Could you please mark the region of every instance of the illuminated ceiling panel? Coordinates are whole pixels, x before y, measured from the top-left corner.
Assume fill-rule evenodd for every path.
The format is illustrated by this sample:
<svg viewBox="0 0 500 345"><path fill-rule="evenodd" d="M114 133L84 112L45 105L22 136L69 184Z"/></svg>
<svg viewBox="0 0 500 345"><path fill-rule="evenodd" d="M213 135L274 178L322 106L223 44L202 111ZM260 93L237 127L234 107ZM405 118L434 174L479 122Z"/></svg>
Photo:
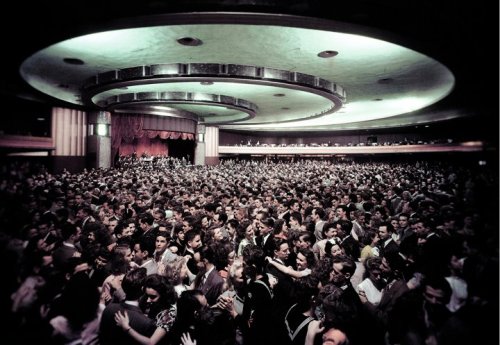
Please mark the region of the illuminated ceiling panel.
<svg viewBox="0 0 500 345"><path fill-rule="evenodd" d="M363 36L359 33L369 31L358 26L314 18L278 15L246 14L244 24L239 24L238 13L200 13L195 14L173 14L133 20L115 30L99 32L72 38L52 45L37 52L25 60L21 67L21 74L30 85L47 94L68 102L118 112L134 112L193 118L201 123L217 125L222 128L244 130L277 130L281 131L373 128L443 120L462 116L463 114L435 113L431 116L411 115L416 111L438 102L452 91L456 79L448 68L432 58L383 38Z"/></svg>

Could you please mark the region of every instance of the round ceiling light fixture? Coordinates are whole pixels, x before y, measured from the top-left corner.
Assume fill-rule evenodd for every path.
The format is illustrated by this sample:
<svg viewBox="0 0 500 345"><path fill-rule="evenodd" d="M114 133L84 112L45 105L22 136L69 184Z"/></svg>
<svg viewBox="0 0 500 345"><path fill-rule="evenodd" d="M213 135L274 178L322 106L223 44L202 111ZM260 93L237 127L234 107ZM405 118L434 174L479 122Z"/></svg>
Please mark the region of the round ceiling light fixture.
<svg viewBox="0 0 500 345"><path fill-rule="evenodd" d="M66 64L75 65L84 65L84 61L80 59L76 58L64 58L63 60Z"/></svg>
<svg viewBox="0 0 500 345"><path fill-rule="evenodd" d="M325 58L329 58L337 56L339 53L337 51L331 50L326 50L316 54L319 56L317 57Z"/></svg>
<svg viewBox="0 0 500 345"><path fill-rule="evenodd" d="M197 38L193 37L184 37L177 39L177 42L182 45L187 46L201 46L203 43L203 41Z"/></svg>
<svg viewBox="0 0 500 345"><path fill-rule="evenodd" d="M395 80L392 78L383 78L376 81L380 84L390 84L394 83Z"/></svg>

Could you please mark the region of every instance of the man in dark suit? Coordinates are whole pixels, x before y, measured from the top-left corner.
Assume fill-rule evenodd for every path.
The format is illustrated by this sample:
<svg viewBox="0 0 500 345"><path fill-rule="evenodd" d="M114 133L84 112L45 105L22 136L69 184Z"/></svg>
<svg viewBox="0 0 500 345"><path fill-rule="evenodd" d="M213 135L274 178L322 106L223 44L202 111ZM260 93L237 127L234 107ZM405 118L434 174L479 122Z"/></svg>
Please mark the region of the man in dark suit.
<svg viewBox="0 0 500 345"><path fill-rule="evenodd" d="M340 238L342 247L344 248L345 254L352 258L352 259L357 260L360 256L360 250L359 241L355 240L352 234L353 223L349 220L340 220L336 222L340 225L340 229L337 228L337 236Z"/></svg>
<svg viewBox="0 0 500 345"><path fill-rule="evenodd" d="M380 240L378 244L379 246L379 256L384 256L388 253L399 253L399 246L394 240L392 236L394 232L394 228L392 224L388 222L383 222L379 225L378 234Z"/></svg>
<svg viewBox="0 0 500 345"><path fill-rule="evenodd" d="M80 248L76 245L80 238L81 234L81 229L73 224L67 223L61 229L61 233L63 241L59 246L52 254L53 262L54 267L58 270L62 270L67 263L69 259L74 256L80 256L81 252Z"/></svg>
<svg viewBox="0 0 500 345"><path fill-rule="evenodd" d="M359 291L360 300L364 304L365 308L379 320L385 330L388 326L388 317L398 299L409 290L406 282L403 277L403 273L405 265L405 261L399 253L389 252L382 258L382 262L380 268L383 278L387 279L387 284L382 291L382 296L378 305L374 305L369 302L364 291Z"/></svg>
<svg viewBox="0 0 500 345"><path fill-rule="evenodd" d="M397 299L389 316L388 324L389 328L389 339L391 343L433 344L457 344L456 334L463 331L456 328L461 324L455 322L459 320L450 320L451 314L445 305L449 302L452 290L449 284L443 276L426 277L420 289L414 289L407 292ZM476 343L475 341L469 342L458 341L461 344ZM464 338L468 337L467 332L463 332ZM477 333L473 336L477 339Z"/></svg>
<svg viewBox="0 0 500 345"><path fill-rule="evenodd" d="M287 241L283 239L274 239L274 245L275 247L273 255L272 260L286 266L287 260L290 254L289 246ZM283 284L287 286L293 286L293 282L292 277L278 270L274 265L268 264L266 267L266 272L271 274L278 279L278 283L276 287L275 286L275 291L281 289L278 287L284 287ZM282 291L290 294L290 289L286 288Z"/></svg>
<svg viewBox="0 0 500 345"><path fill-rule="evenodd" d="M201 291L205 296L209 305L211 306L217 303L217 298L221 295L223 291L224 279L220 275L214 264L215 254L214 249L210 246L204 246L200 252L201 260L204 266L204 270L199 273L196 279L195 288Z"/></svg>
<svg viewBox="0 0 500 345"><path fill-rule="evenodd" d="M269 328L273 330L271 335L267 335L273 340L269 340L268 344L274 343L279 344L285 344L288 340L288 336L284 324L284 320L286 313L295 301L293 297L295 293L293 278L289 275L280 271L274 266L272 264L268 263L265 269L266 273L272 277L276 278L277 282L273 289L272 307L270 311L271 315L269 322L270 323ZM274 238L274 252L271 260L286 266L286 263L290 254L289 246L287 241L279 238Z"/></svg>
<svg viewBox="0 0 500 345"><path fill-rule="evenodd" d="M139 299L143 293L142 288L145 277L146 278L147 272L145 268L138 268L127 273L123 279L122 286L126 296L125 301L121 303L110 303L104 310L101 319L99 331L99 339L101 345L121 344L122 345L131 344L137 344L133 337L128 334L132 329L142 335L149 337L154 333L156 327L153 321L143 314L139 306ZM119 311L128 313L130 329L125 330L117 325L114 316Z"/></svg>
<svg viewBox="0 0 500 345"><path fill-rule="evenodd" d="M349 325L350 331L348 335L351 340L352 338L352 343L367 344L383 344L384 335L384 331L380 328L374 315L369 313L367 309L363 307L360 297L352 285L350 280L355 271L356 267L355 261L346 255L339 255L334 257L330 277L330 283L331 283L342 290L342 301L349 309L350 318ZM325 323L331 322L331 316L339 312L324 304L325 312ZM358 331L362 328L362 332Z"/></svg>
<svg viewBox="0 0 500 345"><path fill-rule="evenodd" d="M425 276L434 275L445 275L448 271L448 266L451 256L449 249L450 246L446 244L444 240L436 232L434 222L430 219L421 219L416 224L415 230L417 237L417 261L420 265L419 269Z"/></svg>
<svg viewBox="0 0 500 345"><path fill-rule="evenodd" d="M87 228L88 224L96 222L93 216L92 215L92 210L89 206L85 205L86 206L82 206L78 207L76 217L77 219L75 224L79 227L81 228L84 233L87 233Z"/></svg>
<svg viewBox="0 0 500 345"><path fill-rule="evenodd" d="M260 235L256 239L256 244L263 249L266 256L273 257L275 247L273 231L274 229L274 219L269 217L261 220L259 225L260 227Z"/></svg>
<svg viewBox="0 0 500 345"><path fill-rule="evenodd" d="M41 213L41 217L40 221L43 223L48 224L57 224L57 218L55 214L51 210L53 202L52 199L47 198L47 199L41 201L40 204Z"/></svg>

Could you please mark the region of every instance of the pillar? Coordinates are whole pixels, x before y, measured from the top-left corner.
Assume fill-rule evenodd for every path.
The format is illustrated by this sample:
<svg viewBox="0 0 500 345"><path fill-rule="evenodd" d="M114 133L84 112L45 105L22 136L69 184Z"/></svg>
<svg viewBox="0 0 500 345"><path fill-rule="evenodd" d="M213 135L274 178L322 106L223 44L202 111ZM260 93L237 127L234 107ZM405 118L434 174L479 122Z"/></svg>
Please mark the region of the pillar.
<svg viewBox="0 0 500 345"><path fill-rule="evenodd" d="M205 125L199 124L197 126L197 133L195 149L194 156L194 165L205 165L205 154L206 150L205 143L205 133L206 129Z"/></svg>
<svg viewBox="0 0 500 345"><path fill-rule="evenodd" d="M88 113L88 126L87 149L87 166L90 168L111 168L111 115L109 112L101 111L96 111Z"/></svg>

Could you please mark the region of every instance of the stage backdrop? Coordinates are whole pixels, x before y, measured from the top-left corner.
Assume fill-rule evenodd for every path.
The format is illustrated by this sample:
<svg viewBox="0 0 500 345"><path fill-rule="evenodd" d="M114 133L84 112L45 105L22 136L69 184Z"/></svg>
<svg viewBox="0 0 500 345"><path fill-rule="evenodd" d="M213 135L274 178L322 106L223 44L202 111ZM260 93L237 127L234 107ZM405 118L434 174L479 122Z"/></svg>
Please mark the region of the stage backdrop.
<svg viewBox="0 0 500 345"><path fill-rule="evenodd" d="M196 122L188 119L132 114L113 114L111 130L112 138L112 157L116 157L117 154L124 155L128 155L134 152L139 156L145 153L149 155L169 155L169 144L176 140L186 140L195 141Z"/></svg>

